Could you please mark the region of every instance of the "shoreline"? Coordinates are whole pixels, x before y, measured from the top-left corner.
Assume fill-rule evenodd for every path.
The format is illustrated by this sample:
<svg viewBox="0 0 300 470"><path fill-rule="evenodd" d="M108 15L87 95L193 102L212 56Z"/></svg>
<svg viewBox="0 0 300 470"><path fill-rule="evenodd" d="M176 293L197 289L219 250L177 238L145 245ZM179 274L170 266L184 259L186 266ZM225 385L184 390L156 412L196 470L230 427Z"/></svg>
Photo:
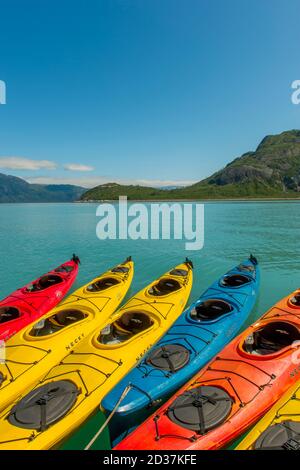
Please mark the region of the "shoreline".
<svg viewBox="0 0 300 470"><path fill-rule="evenodd" d="M147 203L156 202L170 202L174 203L179 202L179 203L186 202L199 202L203 203L210 202L286 202L284 201L291 202L300 202L300 197L298 198L241 198L207 199L198 199L194 198L188 199L128 199L127 202L130 203L143 202L141 203L149 202ZM102 203L116 203L120 202L116 199L107 199L103 200L99 200L79 201L74 201L74 203L82 204L95 203L99 204Z"/></svg>
<svg viewBox="0 0 300 470"><path fill-rule="evenodd" d="M204 204L207 203L258 203L275 202L300 203L300 197L298 198L248 198L243 199L239 198L223 199L132 199L128 199L127 204L136 203L185 203L190 202L188 203L196 202ZM19 204L26 205L42 205L55 204L59 205L68 204L105 204L103 203L117 204L120 202L115 199L107 199L105 200L75 201L57 201L47 202L43 201L39 202L38 201L30 202L0 202L0 207L6 205L15 205Z"/></svg>

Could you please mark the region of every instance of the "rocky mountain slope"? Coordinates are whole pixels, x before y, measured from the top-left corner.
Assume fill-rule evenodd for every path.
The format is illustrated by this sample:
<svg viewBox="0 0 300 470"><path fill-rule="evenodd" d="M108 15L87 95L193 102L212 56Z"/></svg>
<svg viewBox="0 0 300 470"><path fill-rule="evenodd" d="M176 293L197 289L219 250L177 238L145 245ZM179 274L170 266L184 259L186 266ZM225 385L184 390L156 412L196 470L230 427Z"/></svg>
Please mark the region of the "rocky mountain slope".
<svg viewBox="0 0 300 470"><path fill-rule="evenodd" d="M165 191L167 190L136 186L124 186L113 183L98 186L88 191L82 195L82 201L95 200L115 200L121 195L127 195L129 199L141 200L146 199L197 199L264 198L300 198L300 130L290 130L277 135L271 135L264 138L255 151L250 151L235 159L224 168L208 178L188 187Z"/></svg>

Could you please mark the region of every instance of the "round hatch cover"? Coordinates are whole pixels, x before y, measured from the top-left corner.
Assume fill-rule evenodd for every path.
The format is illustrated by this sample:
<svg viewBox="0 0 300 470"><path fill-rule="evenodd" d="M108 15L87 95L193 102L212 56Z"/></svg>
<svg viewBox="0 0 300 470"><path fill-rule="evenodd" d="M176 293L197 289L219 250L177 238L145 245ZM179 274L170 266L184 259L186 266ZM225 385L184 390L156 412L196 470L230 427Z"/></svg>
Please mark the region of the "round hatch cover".
<svg viewBox="0 0 300 470"><path fill-rule="evenodd" d="M169 371L174 373L184 367L189 361L190 353L188 349L181 345L177 344L169 344L160 347L156 349L151 353L147 359L147 363L153 367L159 369Z"/></svg>
<svg viewBox="0 0 300 470"><path fill-rule="evenodd" d="M223 423L230 414L232 406L232 400L227 392L217 387L209 386L200 386L187 391L178 397L167 410L168 418L176 424L188 429L204 434Z"/></svg>
<svg viewBox="0 0 300 470"><path fill-rule="evenodd" d="M41 431L47 429L47 427L63 418L75 403L79 390L73 382L65 380L52 382L33 390L17 403L12 409L8 417L8 421L15 426L27 429L35 429Z"/></svg>
<svg viewBox="0 0 300 470"><path fill-rule="evenodd" d="M266 429L260 436L257 440L254 445L254 449L269 450L300 450L300 422L288 421L283 421L282 423L273 425Z"/></svg>

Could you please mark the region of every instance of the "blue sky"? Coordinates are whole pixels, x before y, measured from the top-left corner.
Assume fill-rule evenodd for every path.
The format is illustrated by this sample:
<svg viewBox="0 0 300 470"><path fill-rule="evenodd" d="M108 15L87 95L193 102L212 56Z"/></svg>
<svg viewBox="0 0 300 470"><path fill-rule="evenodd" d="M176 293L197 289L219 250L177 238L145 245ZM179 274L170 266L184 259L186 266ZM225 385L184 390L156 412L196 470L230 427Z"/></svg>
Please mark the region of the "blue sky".
<svg viewBox="0 0 300 470"><path fill-rule="evenodd" d="M133 182L156 185L193 182L204 178L244 152L254 149L264 135L300 127L300 107L291 103L291 83L300 77L300 55L299 0L124 0L25 0L0 1L0 79L7 83L7 105L0 105L0 171L19 176L33 182L68 182L92 186L105 181Z"/></svg>

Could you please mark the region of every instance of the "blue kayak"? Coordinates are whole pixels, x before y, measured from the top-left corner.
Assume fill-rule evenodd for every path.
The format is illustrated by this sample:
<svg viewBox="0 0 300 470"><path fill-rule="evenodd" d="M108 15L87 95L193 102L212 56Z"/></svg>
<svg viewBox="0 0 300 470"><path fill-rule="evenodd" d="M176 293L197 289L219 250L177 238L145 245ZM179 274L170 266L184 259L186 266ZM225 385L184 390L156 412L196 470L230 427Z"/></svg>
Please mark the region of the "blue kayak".
<svg viewBox="0 0 300 470"><path fill-rule="evenodd" d="M260 279L260 273L256 258L252 256L228 272L215 282L182 314L168 331L135 368L130 371L102 401L101 408L107 416L112 414L109 427L112 441L114 445L122 439L149 416L165 401L217 354L236 336L249 316L256 301L259 289ZM130 385L129 393L120 401L124 391Z"/></svg>

